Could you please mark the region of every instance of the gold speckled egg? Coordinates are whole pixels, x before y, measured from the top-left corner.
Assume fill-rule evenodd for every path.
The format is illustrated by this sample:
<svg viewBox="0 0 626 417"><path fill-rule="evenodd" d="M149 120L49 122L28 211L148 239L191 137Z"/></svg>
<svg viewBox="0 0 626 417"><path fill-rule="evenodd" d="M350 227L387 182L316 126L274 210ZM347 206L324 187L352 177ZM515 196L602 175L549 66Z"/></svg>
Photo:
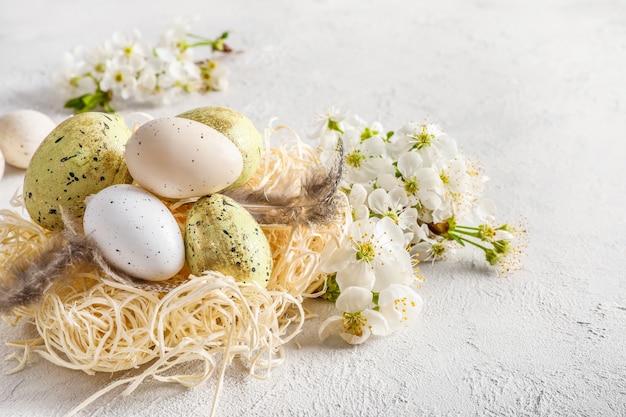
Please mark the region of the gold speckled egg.
<svg viewBox="0 0 626 417"><path fill-rule="evenodd" d="M61 210L74 218L82 218L85 208L85 198L113 184L132 183L132 178L128 171L124 158L124 147L131 134L122 117L118 115L95 112L88 112L69 117L53 129L36 150L29 164L25 174L23 192L25 204L31 219L45 228L52 230L63 229Z"/></svg>
<svg viewBox="0 0 626 417"><path fill-rule="evenodd" d="M269 242L260 226L248 211L238 203L229 197L219 194L212 194L195 202L188 215L186 223L185 242L186 259L190 270L195 276L209 270L217 271L243 282L255 282L263 287L267 287L272 271L272 260Z"/></svg>

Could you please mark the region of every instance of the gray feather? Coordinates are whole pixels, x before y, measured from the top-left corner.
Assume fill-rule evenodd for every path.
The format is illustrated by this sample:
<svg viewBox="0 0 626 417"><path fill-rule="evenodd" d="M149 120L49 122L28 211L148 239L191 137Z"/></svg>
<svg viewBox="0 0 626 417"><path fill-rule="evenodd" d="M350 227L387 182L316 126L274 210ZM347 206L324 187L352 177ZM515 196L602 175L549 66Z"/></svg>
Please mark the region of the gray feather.
<svg viewBox="0 0 626 417"><path fill-rule="evenodd" d="M56 281L66 276L69 271L84 263L93 262L95 249L91 243L83 236L72 233L60 232L48 240L48 246L40 252L36 256L20 259L9 268L0 286L0 313L8 313L14 308L20 306L26 306L40 300L45 291Z"/></svg>
<svg viewBox="0 0 626 417"><path fill-rule="evenodd" d="M263 189L250 193L243 193L235 190L227 194L245 206L260 224L286 224L294 222L308 224L322 224L329 221L335 214L338 202L337 189L342 178L344 161L342 141L338 141L337 151L326 166L321 164L307 173L306 177L301 179L301 185L300 189L269 193Z"/></svg>

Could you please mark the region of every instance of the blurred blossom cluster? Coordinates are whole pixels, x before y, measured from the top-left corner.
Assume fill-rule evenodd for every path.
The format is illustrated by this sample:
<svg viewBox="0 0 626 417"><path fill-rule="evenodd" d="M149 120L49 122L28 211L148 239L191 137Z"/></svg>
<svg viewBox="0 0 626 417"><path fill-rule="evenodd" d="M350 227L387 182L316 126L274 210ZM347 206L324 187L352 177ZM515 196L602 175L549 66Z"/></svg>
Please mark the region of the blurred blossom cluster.
<svg viewBox="0 0 626 417"><path fill-rule="evenodd" d="M100 44L89 48L78 46L64 56L61 70L58 76L59 82L70 98L64 105L78 113L101 108L105 111L110 112L130 104L143 103L167 105L190 93L224 90L228 87L228 70L219 60L220 56L232 51L225 42L229 32L224 32L215 40L191 34L192 20L177 20L163 33L157 44L152 44L145 40L139 30L135 29L129 32L115 32L111 37ZM208 53L201 56L197 54L201 49Z"/></svg>

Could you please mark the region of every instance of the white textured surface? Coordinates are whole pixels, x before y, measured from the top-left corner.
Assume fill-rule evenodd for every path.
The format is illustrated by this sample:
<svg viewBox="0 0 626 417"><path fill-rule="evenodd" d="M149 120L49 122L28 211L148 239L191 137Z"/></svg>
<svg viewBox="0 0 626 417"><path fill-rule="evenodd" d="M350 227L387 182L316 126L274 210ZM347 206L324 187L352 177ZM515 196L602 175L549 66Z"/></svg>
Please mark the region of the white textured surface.
<svg viewBox="0 0 626 417"><path fill-rule="evenodd" d="M96 44L114 31L137 27L151 40L176 16L201 15L195 31L211 36L225 29L233 30L231 44L245 51L231 60L230 91L192 99L173 107L148 110L155 116L168 116L206 103L237 107L262 128L272 116L305 134L312 118L333 103L392 129L409 120L439 122L470 155L478 155L491 179L488 190L504 218L526 217L531 239L524 269L510 279L499 279L484 269L477 254L464 255L456 262L423 267L425 309L420 321L408 331L358 347L319 343L316 334L318 320L311 320L297 340L301 348L290 345L285 363L264 382L249 378L237 363L227 373L219 406L219 416L513 416L626 416L626 240L624 167L626 162L626 4L617 0L530 0L523 2L486 0L404 1L202 1L180 0L157 6L152 1L111 1L87 4L66 0L26 0L0 3L0 114L19 108L35 108L59 121L66 116L50 81L62 54L78 43ZM86 376L40 361L18 374L0 377L0 416L61 416L117 376L111 375ZM148 383L129 397L110 395L91 406L84 415L105 416L208 416L216 380L200 388L191 390ZM10 168L0 184L0 202L4 207L20 182L20 172ZM0 325L1 341L18 338L23 330ZM315 301L308 306L324 317L329 306ZM13 351L1 344L0 358ZM13 364L0 364L3 372Z"/></svg>

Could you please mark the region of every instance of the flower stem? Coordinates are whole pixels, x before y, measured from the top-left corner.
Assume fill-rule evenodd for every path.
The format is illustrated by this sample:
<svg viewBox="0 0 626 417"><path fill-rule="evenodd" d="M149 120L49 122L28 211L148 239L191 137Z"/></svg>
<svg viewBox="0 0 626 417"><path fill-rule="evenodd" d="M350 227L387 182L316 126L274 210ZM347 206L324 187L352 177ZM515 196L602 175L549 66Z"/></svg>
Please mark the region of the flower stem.
<svg viewBox="0 0 626 417"><path fill-rule="evenodd" d="M214 40L196 35L192 34L187 34L187 36L192 38L199 39L199 41L194 43L187 44L186 47L190 48L194 47L203 46L210 46L214 52L216 51L223 52L227 53L233 51L224 41L228 38L229 32L227 31L222 33L219 37Z"/></svg>
<svg viewBox="0 0 626 417"><path fill-rule="evenodd" d="M474 241L459 235L453 232L450 232L446 234L449 236L443 236L449 238L458 242L461 241L465 243L468 243L481 249L484 251L488 251L493 249L491 249L486 247Z"/></svg>

